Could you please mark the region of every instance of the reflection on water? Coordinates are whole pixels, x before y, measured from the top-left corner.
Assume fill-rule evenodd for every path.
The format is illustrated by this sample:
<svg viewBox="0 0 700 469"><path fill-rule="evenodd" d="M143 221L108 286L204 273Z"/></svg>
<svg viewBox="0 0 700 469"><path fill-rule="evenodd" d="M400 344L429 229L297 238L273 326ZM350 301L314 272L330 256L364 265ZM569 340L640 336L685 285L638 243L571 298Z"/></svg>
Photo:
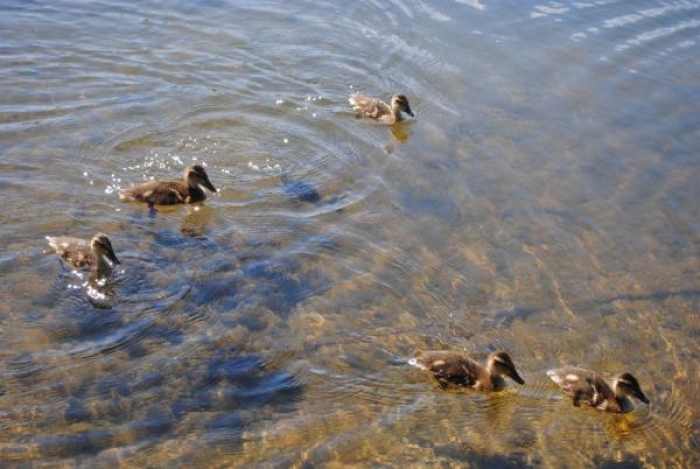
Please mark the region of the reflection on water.
<svg viewBox="0 0 700 469"><path fill-rule="evenodd" d="M669 467L696 467L700 462L697 410L700 391L697 344L700 304L698 141L698 59L700 2L621 1L492 3L480 1L310 2L197 1L127 5L109 0L94 3L63 1L49 5L12 1L1 6L0 182L6 202L0 216L0 437L0 465L11 467ZM482 362L493 349L508 350L527 384L491 394L446 390L405 363L419 349L464 350ZM573 407L544 373L563 364L583 365L607 375L633 371L652 403L620 416ZM198 161L219 190L202 204L157 209L118 202L117 190L150 179L168 179ZM104 231L119 248L120 266L106 285L94 285L45 252L44 236L57 233L85 237ZM387 128L357 120L346 99L356 91L379 96L406 93L418 117Z"/></svg>

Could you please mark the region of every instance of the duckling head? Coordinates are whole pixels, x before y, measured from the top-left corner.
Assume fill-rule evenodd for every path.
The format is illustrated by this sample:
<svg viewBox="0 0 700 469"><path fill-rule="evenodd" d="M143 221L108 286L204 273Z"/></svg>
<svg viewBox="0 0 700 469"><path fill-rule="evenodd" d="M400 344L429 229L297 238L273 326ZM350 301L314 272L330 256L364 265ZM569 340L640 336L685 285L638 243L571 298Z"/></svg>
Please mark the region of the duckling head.
<svg viewBox="0 0 700 469"><path fill-rule="evenodd" d="M408 99L405 95L401 94L396 94L392 96L391 105L392 109L396 115L399 115L399 112L404 112L413 117L416 117L410 106Z"/></svg>
<svg viewBox="0 0 700 469"><path fill-rule="evenodd" d="M197 164L193 166L187 167L185 170L185 177L187 184L191 187L197 187L202 186L208 189L213 192L217 192L217 190L210 181L208 175L206 171L202 165Z"/></svg>
<svg viewBox="0 0 700 469"><path fill-rule="evenodd" d="M102 233L98 233L92 238L91 243L91 249L97 259L107 258L110 261L115 264L121 264L121 263L115 254L110 240L106 235Z"/></svg>
<svg viewBox="0 0 700 469"><path fill-rule="evenodd" d="M488 361L488 369L492 375L509 377L519 384L523 385L524 381L517 371L511 358L505 351L498 351L490 354Z"/></svg>
<svg viewBox="0 0 700 469"><path fill-rule="evenodd" d="M632 396L638 399L644 403L649 404L649 399L644 395L636 378L630 373L626 372L616 376L614 383L614 390L616 395L621 397Z"/></svg>

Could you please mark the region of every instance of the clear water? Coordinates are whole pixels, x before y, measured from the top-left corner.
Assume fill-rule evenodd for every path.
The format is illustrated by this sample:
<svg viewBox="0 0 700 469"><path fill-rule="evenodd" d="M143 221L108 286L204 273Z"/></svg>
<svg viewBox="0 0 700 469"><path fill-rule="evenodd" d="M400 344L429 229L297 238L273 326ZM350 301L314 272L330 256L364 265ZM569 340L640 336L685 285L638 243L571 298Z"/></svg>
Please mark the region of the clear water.
<svg viewBox="0 0 700 469"><path fill-rule="evenodd" d="M2 467L116 468L329 467L561 467L688 468L700 465L698 410L700 399L700 151L700 1L670 1L490 2L486 0L295 1L48 2L7 0L0 5L0 186L4 195L0 221L0 459ZM482 360L495 348L508 349L526 383L492 395L441 390L430 377L405 365L415 350L430 348L465 350ZM633 371L651 402L621 416L574 408L545 376L547 368L576 363L611 374ZM200 205L158 210L119 202L116 190L150 179L176 179L191 162L203 162L219 192ZM108 234L122 263L107 286L95 286L47 252L46 235L90 237L99 230ZM407 94L418 117L391 128L356 120L346 98L357 91L387 99L397 91ZM299 203L279 179L283 173L320 191L320 203Z"/></svg>

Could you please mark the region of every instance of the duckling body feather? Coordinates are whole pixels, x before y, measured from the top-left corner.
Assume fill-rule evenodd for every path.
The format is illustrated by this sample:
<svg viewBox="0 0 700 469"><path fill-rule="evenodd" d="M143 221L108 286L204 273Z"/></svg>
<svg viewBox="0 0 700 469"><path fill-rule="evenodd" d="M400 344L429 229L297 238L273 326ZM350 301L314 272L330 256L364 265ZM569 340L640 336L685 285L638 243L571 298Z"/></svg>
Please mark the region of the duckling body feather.
<svg viewBox="0 0 700 469"><path fill-rule="evenodd" d="M186 183L179 181L152 181L124 191L120 194L121 201L138 202L145 202L151 205L171 205L200 202L206 199L206 194L200 187L190 187Z"/></svg>
<svg viewBox="0 0 700 469"><path fill-rule="evenodd" d="M99 232L89 241L80 238L60 236L56 237L47 236L46 238L49 244L54 250L58 254L68 263L75 268L90 267L99 274L107 274L111 269L110 261L115 264L120 264L119 260L115 254L110 239L105 235Z"/></svg>
<svg viewBox="0 0 700 469"><path fill-rule="evenodd" d="M202 187L216 193L216 189L210 181L205 169L200 165L194 165L185 169L184 176L184 181L153 181L120 191L120 200L127 202L146 202L149 206L160 205L171 205L202 202L208 197Z"/></svg>
<svg viewBox="0 0 700 469"><path fill-rule="evenodd" d="M632 408L632 403L627 396L631 395L646 403L650 403L641 390L637 381L630 373L624 373L615 377L612 386L597 372L572 366L566 366L561 368L549 370L547 374L561 389L566 394L572 397L574 406L586 405L610 412L626 412Z"/></svg>
<svg viewBox="0 0 700 469"><path fill-rule="evenodd" d="M86 240L78 238L60 236L54 237L47 236L48 243L59 255L71 265L77 268L92 266L96 260L91 251L90 242Z"/></svg>
<svg viewBox="0 0 700 469"><path fill-rule="evenodd" d="M464 354L452 351L426 351L409 360L409 364L424 370L430 371L443 387L450 384L482 391L497 391L503 389L506 383L502 376L507 376L520 384L525 384L517 372L508 354L504 352L496 352L490 355L486 366L480 365Z"/></svg>
<svg viewBox="0 0 700 469"><path fill-rule="evenodd" d="M380 123L390 125L396 122L403 120L402 112L415 116L405 95L392 95L391 105L377 98L373 98L360 95L354 95L349 98L349 102L358 113L362 117L373 119Z"/></svg>

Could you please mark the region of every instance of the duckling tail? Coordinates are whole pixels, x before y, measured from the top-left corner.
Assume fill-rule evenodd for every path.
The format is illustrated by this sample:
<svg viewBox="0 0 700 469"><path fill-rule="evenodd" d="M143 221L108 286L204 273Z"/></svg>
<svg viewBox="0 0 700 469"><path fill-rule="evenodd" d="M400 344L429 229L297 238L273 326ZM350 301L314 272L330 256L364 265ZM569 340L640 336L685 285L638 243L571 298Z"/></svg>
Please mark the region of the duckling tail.
<svg viewBox="0 0 700 469"><path fill-rule="evenodd" d="M422 370L427 370L428 368L416 358L414 357L409 359L407 363L412 366L413 366Z"/></svg>

